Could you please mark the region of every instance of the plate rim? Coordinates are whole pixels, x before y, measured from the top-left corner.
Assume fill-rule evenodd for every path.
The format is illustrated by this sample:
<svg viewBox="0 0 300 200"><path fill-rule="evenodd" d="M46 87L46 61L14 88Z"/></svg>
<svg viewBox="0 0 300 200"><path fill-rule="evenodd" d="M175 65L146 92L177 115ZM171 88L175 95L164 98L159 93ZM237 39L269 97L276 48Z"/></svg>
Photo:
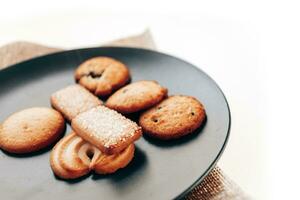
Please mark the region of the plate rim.
<svg viewBox="0 0 300 200"><path fill-rule="evenodd" d="M159 51L145 48L133 47L106 46L104 47L89 47L73 49L65 50L60 50L47 54L33 57L7 66L2 69L0 69L0 73L4 73L25 63L29 63L34 60L38 60L43 59L64 53L68 54L69 53L76 53L77 51L102 50L116 49L140 51L149 52L153 54L160 54L185 63L189 65L199 71L203 73L209 80L213 82L218 90L219 90L225 101L228 112L228 127L225 139L220 150L213 161L210 165L200 177L184 190L179 194L178 194L172 199L182 199L200 183L212 170L216 165L221 156L224 152L230 136L231 124L231 113L229 104L227 99L224 93L221 88L215 80L207 73L199 67L187 61L175 56Z"/></svg>

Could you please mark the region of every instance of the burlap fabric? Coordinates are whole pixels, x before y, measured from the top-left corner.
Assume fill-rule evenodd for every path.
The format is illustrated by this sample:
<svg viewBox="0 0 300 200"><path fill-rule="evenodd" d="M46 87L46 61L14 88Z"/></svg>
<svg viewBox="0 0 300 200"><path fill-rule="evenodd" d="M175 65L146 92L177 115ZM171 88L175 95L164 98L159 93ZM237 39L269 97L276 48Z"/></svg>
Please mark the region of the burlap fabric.
<svg viewBox="0 0 300 200"><path fill-rule="evenodd" d="M220 168L215 167L195 189L190 192L185 198L189 200L210 200L233 199L235 200L240 199L249 199L237 185L233 181L226 177ZM44 46L37 44L25 42L15 42L2 47L0 47L0 70L10 65L32 58L37 56L44 55L50 53L61 51L62 49ZM155 49L155 45L153 40L149 31L145 31L143 34L114 41L108 43L101 46L117 46L138 47L151 49Z"/></svg>

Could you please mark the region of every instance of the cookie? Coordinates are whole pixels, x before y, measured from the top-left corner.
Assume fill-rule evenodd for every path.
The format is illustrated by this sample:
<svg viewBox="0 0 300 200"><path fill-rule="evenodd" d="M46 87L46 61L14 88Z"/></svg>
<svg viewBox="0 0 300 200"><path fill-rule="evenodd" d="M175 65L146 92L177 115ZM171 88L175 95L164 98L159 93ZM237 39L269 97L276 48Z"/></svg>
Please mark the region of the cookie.
<svg viewBox="0 0 300 200"><path fill-rule="evenodd" d="M77 82L86 88L93 93L98 96L107 96L111 94L115 90L121 87L127 83L130 79L130 75L129 70L126 65L112 58L106 57L94 57L84 62L76 69L75 74L75 78Z"/></svg>
<svg viewBox="0 0 300 200"><path fill-rule="evenodd" d="M117 91L107 99L106 106L119 112L124 114L128 114L146 109L160 102L163 98L167 96L167 89L161 86L155 81L137 81L139 82L132 83L122 88Z"/></svg>
<svg viewBox="0 0 300 200"><path fill-rule="evenodd" d="M178 138L193 132L202 124L206 116L205 111L203 106L196 98L188 96L179 95L169 97L160 103L141 114L139 121L139 125L142 126L144 132L150 136L161 139L165 140Z"/></svg>
<svg viewBox="0 0 300 200"><path fill-rule="evenodd" d="M71 85L52 94L51 99L51 103L52 107L59 111L61 113L62 113L65 118L70 121L76 116L80 113L102 104L102 101L100 100L95 96L83 87L79 85L75 84L77 85Z"/></svg>
<svg viewBox="0 0 300 200"><path fill-rule="evenodd" d="M142 134L142 129L134 122L126 118L120 114L115 111L105 107L106 106L98 106L78 115L72 120L71 125L76 134L77 134L87 141L94 145L106 154L114 154L120 152L136 140L139 139Z"/></svg>
<svg viewBox="0 0 300 200"><path fill-rule="evenodd" d="M36 107L34 108L29 108L15 113L8 117L2 124L0 128L0 148L6 151L13 153L28 153L37 151L48 146L53 143L61 136L65 129L65 121L61 114L53 109L41 107Z"/></svg>
<svg viewBox="0 0 300 200"><path fill-rule="evenodd" d="M73 179L78 178L87 174L92 170L99 174L106 174L113 173L119 169L127 166L130 162L134 156L135 149L134 144L129 145L126 149L119 153L118 154L110 155L103 154L99 149L87 142L73 132L63 138L56 144L51 153L50 158L50 165L54 173L59 177L65 179Z"/></svg>

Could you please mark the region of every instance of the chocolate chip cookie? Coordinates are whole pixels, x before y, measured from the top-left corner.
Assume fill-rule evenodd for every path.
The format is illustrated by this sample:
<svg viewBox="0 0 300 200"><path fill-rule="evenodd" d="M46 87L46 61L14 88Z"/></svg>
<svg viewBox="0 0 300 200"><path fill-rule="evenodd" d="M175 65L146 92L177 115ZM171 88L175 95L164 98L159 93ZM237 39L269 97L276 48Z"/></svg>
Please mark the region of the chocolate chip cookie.
<svg viewBox="0 0 300 200"><path fill-rule="evenodd" d="M141 114L139 121L140 126L143 128L144 133L150 136L164 140L173 139L178 138L193 132L199 127L200 127L204 120L206 115L203 105L195 98L188 96L178 95L176 96L171 96L161 102L160 103Z"/></svg>
<svg viewBox="0 0 300 200"><path fill-rule="evenodd" d="M108 57L95 57L90 59L89 59L84 62L76 69L75 74L75 79L78 83L86 88L93 93L98 96L109 96L112 92L126 84L130 78L130 74L129 70L126 65L115 59Z"/></svg>

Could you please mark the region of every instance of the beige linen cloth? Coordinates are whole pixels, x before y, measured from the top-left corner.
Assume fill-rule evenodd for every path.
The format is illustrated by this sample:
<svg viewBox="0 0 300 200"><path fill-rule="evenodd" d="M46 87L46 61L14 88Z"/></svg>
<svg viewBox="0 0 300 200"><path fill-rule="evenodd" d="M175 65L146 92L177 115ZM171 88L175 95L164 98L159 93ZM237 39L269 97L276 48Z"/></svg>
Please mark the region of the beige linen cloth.
<svg viewBox="0 0 300 200"><path fill-rule="evenodd" d="M235 199L233 200L242 199L249 199L239 187L231 180L225 175L219 167L215 167L198 186L197 186L184 198L190 200L208 200ZM26 42L15 42L2 47L0 47L0 70L8 66L31 58L42 55L59 51L63 50L62 49L44 46L37 44L30 43ZM108 43L102 46L117 46L138 47L142 48L155 49L155 44L151 36L151 34L148 30L143 33L139 35L125 38Z"/></svg>

